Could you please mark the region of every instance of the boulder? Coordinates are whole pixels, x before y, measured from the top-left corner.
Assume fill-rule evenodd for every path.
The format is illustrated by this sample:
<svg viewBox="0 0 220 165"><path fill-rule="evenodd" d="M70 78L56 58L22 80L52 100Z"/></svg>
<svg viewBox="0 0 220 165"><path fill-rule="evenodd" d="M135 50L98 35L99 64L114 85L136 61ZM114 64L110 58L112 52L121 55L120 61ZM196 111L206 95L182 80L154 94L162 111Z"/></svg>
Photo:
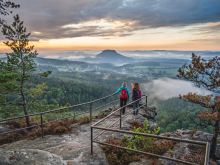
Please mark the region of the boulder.
<svg viewBox="0 0 220 165"><path fill-rule="evenodd" d="M133 162L128 165L152 165L153 164L153 160L149 159L143 159L137 162Z"/></svg>
<svg viewBox="0 0 220 165"><path fill-rule="evenodd" d="M66 165L66 163L61 157L56 155L49 152L36 149L23 149L19 150L0 150L0 164L3 165Z"/></svg>
<svg viewBox="0 0 220 165"><path fill-rule="evenodd" d="M211 142L213 135L205 132L200 131L186 130L180 129L175 132L167 132L160 135L164 136L173 137L185 139L190 139L200 141L207 141ZM188 158L193 157L198 157L201 149L201 146L197 145L193 145L186 143L177 143L175 147L172 150L172 154L170 155L169 155L170 153L168 152L163 155L167 156L171 156L172 155L173 158L184 158L186 155ZM174 162L169 161L160 159L161 163L166 165L175 164ZM216 155L220 156L220 146L217 146L217 150ZM194 154L198 152L198 156ZM204 154L203 152L202 154ZM176 164L178 164L177 162Z"/></svg>
<svg viewBox="0 0 220 165"><path fill-rule="evenodd" d="M139 114L143 116L143 117L148 119L149 120L155 120L155 119L157 115L156 107L145 107L141 109L140 110Z"/></svg>
<svg viewBox="0 0 220 165"><path fill-rule="evenodd" d="M193 134L192 139L194 140L207 141L211 142L213 135L205 132L199 131L197 131Z"/></svg>
<svg viewBox="0 0 220 165"><path fill-rule="evenodd" d="M6 132L11 130L10 129L5 127L1 125L0 126L0 133Z"/></svg>

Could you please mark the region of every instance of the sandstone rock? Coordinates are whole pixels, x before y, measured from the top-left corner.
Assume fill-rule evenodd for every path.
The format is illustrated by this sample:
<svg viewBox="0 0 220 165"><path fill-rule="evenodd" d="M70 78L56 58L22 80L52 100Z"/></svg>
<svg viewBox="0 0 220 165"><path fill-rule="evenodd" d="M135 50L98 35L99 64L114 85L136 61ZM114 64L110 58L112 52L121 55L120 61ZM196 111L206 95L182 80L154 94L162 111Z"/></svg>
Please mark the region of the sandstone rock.
<svg viewBox="0 0 220 165"><path fill-rule="evenodd" d="M1 161L6 160L5 157L7 158L9 154L7 153L12 153L13 155L15 149L20 152L21 151L29 151L30 149L39 150L46 153L51 153L52 155L56 155L63 160L56 164L62 164L62 161L66 162L70 165L107 165L107 161L104 153L98 144L94 144L94 154L92 157L90 154L90 124L82 124L84 125L79 125L72 128L72 132L68 134L58 135L48 135L43 138L39 138L32 140L23 140L8 144L2 145L0 151L0 164L8 165L7 161ZM31 158L34 156L29 156L23 161L18 158L24 159L20 156L15 154L15 158L19 159L9 164L14 165L21 165L25 164L30 165L34 159ZM44 158L47 163L46 158L38 156L39 161L44 160ZM41 162L35 165L43 165L45 164L41 163ZM27 153L23 155L28 155ZM50 165L49 163L45 165L49 165ZM56 162L57 158L56 160L53 162Z"/></svg>
<svg viewBox="0 0 220 165"><path fill-rule="evenodd" d="M155 113L151 119L149 119L149 114L147 114L152 112L149 112L149 106L148 108L144 107L139 110L139 114L137 115L130 114L125 117L127 118L123 118L123 129L128 130L130 130L132 126L132 123L135 122L142 124L143 124L146 119L149 123L151 129L154 129L158 127L158 126L155 120L154 121L155 117ZM154 111L157 109L153 108Z"/></svg>
<svg viewBox="0 0 220 165"><path fill-rule="evenodd" d="M0 133L5 132L10 130L10 129L0 125Z"/></svg>
<svg viewBox="0 0 220 165"><path fill-rule="evenodd" d="M150 120L155 120L155 118L157 115L156 107L145 107L141 109L139 113L141 115L146 118Z"/></svg>
<svg viewBox="0 0 220 165"><path fill-rule="evenodd" d="M211 142L213 135L211 134L200 131L196 131L195 134L194 133L192 139L197 140L203 141L207 141Z"/></svg>
<svg viewBox="0 0 220 165"><path fill-rule="evenodd" d="M133 162L128 165L152 165L153 164L153 160L145 159L140 160L142 161L137 162Z"/></svg>
<svg viewBox="0 0 220 165"><path fill-rule="evenodd" d="M66 162L60 157L56 155L45 151L34 149L24 149L20 150L0 150L0 164L3 165L66 165Z"/></svg>
<svg viewBox="0 0 220 165"><path fill-rule="evenodd" d="M200 131L186 130L180 129L175 132L167 132L160 135L171 137L175 137L185 139L190 139L200 141L211 141L213 135L205 132ZM191 157L193 153L197 153L197 150L201 149L200 146L196 145L193 145L193 146L186 143L177 143L173 150L172 158L179 158L183 157L187 155L191 155ZM175 163L170 161L164 160L159 160L163 163L161 164L170 165L175 164ZM217 153L220 157L220 145L219 147L219 151L217 147ZM170 156L168 152L163 155L167 156ZM178 164L177 162L176 164Z"/></svg>

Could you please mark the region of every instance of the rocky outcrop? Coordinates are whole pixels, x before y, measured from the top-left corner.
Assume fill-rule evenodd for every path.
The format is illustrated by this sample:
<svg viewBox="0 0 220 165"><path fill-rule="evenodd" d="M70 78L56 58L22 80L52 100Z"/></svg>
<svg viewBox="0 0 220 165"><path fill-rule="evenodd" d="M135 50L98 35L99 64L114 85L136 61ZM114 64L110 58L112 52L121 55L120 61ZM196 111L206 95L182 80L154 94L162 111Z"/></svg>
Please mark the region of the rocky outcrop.
<svg viewBox="0 0 220 165"><path fill-rule="evenodd" d="M194 163L203 163L205 154L205 147L203 146L186 143L180 142L182 143L177 143L173 149L172 148L172 152L170 151L164 154L164 156L166 156L178 159L185 160L190 162L194 161ZM200 131L186 130L180 129L175 132L169 132L161 134L162 136L173 137L177 138L194 140L198 141L211 142L213 135L205 132ZM165 165L177 165L179 164L171 161L163 160L161 158L160 162Z"/></svg>
<svg viewBox="0 0 220 165"><path fill-rule="evenodd" d="M162 133L161 135L163 136L174 137L188 139L196 140L201 141L207 141L211 142L211 140L213 136L212 134L200 131L187 130L181 129L179 129L175 132L170 132Z"/></svg>
<svg viewBox="0 0 220 165"><path fill-rule="evenodd" d="M12 150L14 151L6 150L0 150L0 164L3 165L43 165L65 165L67 164L61 157L56 155L49 152L44 151L36 149L22 149L20 150Z"/></svg>
<svg viewBox="0 0 220 165"><path fill-rule="evenodd" d="M165 156L169 157L183 160L196 163L199 164L203 164L204 153L205 149L200 146L196 145L191 145L187 143L181 143L177 143L176 144L172 150L170 150L163 154L163 156ZM170 132L162 133L161 135L163 136L179 138L186 139L191 139L201 141L211 141L212 137L212 134L207 133L200 131L186 130L180 129L175 132ZM149 160L149 158L144 159L140 160L142 161L130 163L130 165L152 165L153 160ZM180 165L181 163L170 161L163 159L159 159L157 163L155 164L162 165ZM220 146L218 147L217 148L217 155L219 151L219 155L220 153ZM216 163L212 162L213 165L216 165Z"/></svg>
<svg viewBox="0 0 220 165"><path fill-rule="evenodd" d="M10 129L1 125L0 126L0 133L10 131Z"/></svg>
<svg viewBox="0 0 220 165"><path fill-rule="evenodd" d="M32 164L36 165L40 164L45 165L54 165L59 164L76 165L108 165L105 154L98 144L94 144L94 154L92 157L90 154L90 124L77 125L73 125L72 130L69 134L57 135L48 135L43 138L39 138L32 140L25 140L19 141L9 144L2 145L0 148L0 165L15 165ZM122 116L122 125L123 129L128 130L132 129L132 124L135 122L143 123L146 120L148 120L151 128L157 127L155 119L157 113L155 108L144 107L139 111L139 115L134 116L131 109L127 110L125 115ZM179 138L206 141L211 141L212 137L211 134L199 131L185 130L180 129L175 132L169 132L161 134L162 136L175 137ZM186 143L177 143L173 149L163 155L168 156L175 158L182 158L183 155L190 155L194 148ZM142 161L130 163L130 165L151 165L153 160L147 158L140 160ZM105 122L104 122L102 126L107 127L113 122L118 120L120 114L115 114ZM172 165L179 165L176 163L164 160L161 159L159 164ZM112 136L112 132L107 133L103 134L103 140L107 139ZM217 150L217 154L220 158L220 147L218 146ZM119 123L111 127L112 128L119 128ZM113 110L110 110L105 112L104 116ZM116 134L115 138L116 137L120 138L122 135L120 136ZM97 117L96 121L99 119Z"/></svg>
<svg viewBox="0 0 220 165"><path fill-rule="evenodd" d="M132 111L130 113L130 114L124 116L126 117L123 117L123 129L127 130L131 130L132 126L133 123L136 122L142 124L143 124L145 120L147 120L149 124L151 129L153 129L157 127L158 127L158 126L155 119L157 115L156 108L154 107L144 107L140 109L138 115L135 115L135 116L131 113Z"/></svg>
<svg viewBox="0 0 220 165"><path fill-rule="evenodd" d="M19 165L23 165L26 161L28 165L36 165L35 160L39 160L39 165L43 162L47 165L50 165L50 159L54 162L58 162L57 165L62 164L63 162L69 165L102 165L100 164L106 165L108 164L105 155L102 150L98 145L94 144L94 150L95 152L93 156L90 155L90 124L85 124L81 125L77 125L72 128L72 132L68 134L58 135L48 135L43 138L39 138L32 140L23 140L8 144L2 145L0 148L1 152L0 153L0 164L10 165L18 165L15 163L13 164L13 161L7 161L9 157L14 158L14 162L20 163ZM24 161L20 160L24 157ZM56 164L51 164L54 165Z"/></svg>
<svg viewBox="0 0 220 165"><path fill-rule="evenodd" d="M157 116L157 112L156 107L144 107L146 108L142 108L139 113L141 115L149 120L154 120L155 122L155 117Z"/></svg>
<svg viewBox="0 0 220 165"><path fill-rule="evenodd" d="M1 150L0 164L12 164L16 162L22 164L42 164L44 163L49 165L53 162L57 164L80 165L88 165L86 164L95 165L108 165L105 155L103 151L98 144L94 144L94 151L95 151L93 156L90 155L90 124L85 124L79 125L75 124L77 125L73 125L72 130L69 134L57 135L48 135L43 138L37 138L33 140L23 140L8 144L2 145ZM133 111L128 108L125 115L123 115L123 129L130 129L133 121L137 121L141 123L147 119L146 111L143 107L140 111L139 115L135 116L131 113ZM119 119L119 114L115 114L100 126L108 127L111 123ZM107 138L113 134L106 132L103 139ZM110 109L104 112L103 117L109 113L114 109ZM117 123L113 128L119 128L119 123ZM99 120L97 117L96 121Z"/></svg>
<svg viewBox="0 0 220 165"><path fill-rule="evenodd" d="M149 160L143 159L137 162L133 162L128 165L153 165L153 160L147 159Z"/></svg>

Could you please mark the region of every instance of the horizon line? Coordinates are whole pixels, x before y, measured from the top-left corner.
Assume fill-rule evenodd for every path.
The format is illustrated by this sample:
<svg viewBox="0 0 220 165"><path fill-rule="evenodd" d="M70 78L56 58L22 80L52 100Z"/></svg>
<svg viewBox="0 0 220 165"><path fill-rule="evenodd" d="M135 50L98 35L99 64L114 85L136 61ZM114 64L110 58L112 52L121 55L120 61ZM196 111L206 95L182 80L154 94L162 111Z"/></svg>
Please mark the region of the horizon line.
<svg viewBox="0 0 220 165"><path fill-rule="evenodd" d="M191 53L196 52L220 52L220 48L219 50L190 50L174 49L112 49L107 48L105 49L34 49L38 51L36 52L47 51L98 51L109 50L124 51L132 51L130 52L135 51L172 51L187 52L193 52ZM2 54L10 52L11 51L1 51L0 49L0 54Z"/></svg>

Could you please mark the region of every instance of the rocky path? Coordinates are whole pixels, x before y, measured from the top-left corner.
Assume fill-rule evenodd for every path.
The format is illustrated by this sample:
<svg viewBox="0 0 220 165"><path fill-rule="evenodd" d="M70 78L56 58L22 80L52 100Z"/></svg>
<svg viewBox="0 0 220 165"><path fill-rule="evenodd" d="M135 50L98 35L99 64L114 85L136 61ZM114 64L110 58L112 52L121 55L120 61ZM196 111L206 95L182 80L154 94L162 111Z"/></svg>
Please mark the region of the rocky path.
<svg viewBox="0 0 220 165"><path fill-rule="evenodd" d="M39 138L32 140L23 140L8 144L2 145L0 148L0 164L3 165L11 164L14 165L33 164L38 165L47 165L52 164L56 165L60 164L77 165L108 165L105 155L100 147L96 144L94 144L94 154L92 157L90 154L90 122L89 124L77 125L73 125L72 130L69 134L57 135L48 135L43 138ZM99 124L99 126L110 127L108 126L119 118L118 113L107 120ZM119 123L115 124L115 129L118 127ZM99 133L96 130L95 134ZM96 119L93 123L97 121ZM111 126L112 129L114 126ZM132 118L132 116L129 117Z"/></svg>
<svg viewBox="0 0 220 165"><path fill-rule="evenodd" d="M47 164L61 164L76 165L74 164L81 165L89 165L87 164L96 165L101 165L107 164L104 153L102 151L99 146L95 144L94 147L95 152L93 156L90 155L90 124L79 125L73 126L72 130L69 134L59 135L48 135L43 138L39 138L32 140L23 140L1 146L0 151L0 165L7 164L24 164L29 158L29 164L42 164L40 163ZM33 154L25 157L25 152L29 153L31 148L31 151L35 151L35 156L33 152ZM53 159L45 160L49 157L56 157L57 163L53 163L54 161ZM49 156L41 159L41 154ZM3 154L4 155L9 158L3 158ZM9 152L9 155L5 154ZM42 159L45 159L43 163Z"/></svg>

